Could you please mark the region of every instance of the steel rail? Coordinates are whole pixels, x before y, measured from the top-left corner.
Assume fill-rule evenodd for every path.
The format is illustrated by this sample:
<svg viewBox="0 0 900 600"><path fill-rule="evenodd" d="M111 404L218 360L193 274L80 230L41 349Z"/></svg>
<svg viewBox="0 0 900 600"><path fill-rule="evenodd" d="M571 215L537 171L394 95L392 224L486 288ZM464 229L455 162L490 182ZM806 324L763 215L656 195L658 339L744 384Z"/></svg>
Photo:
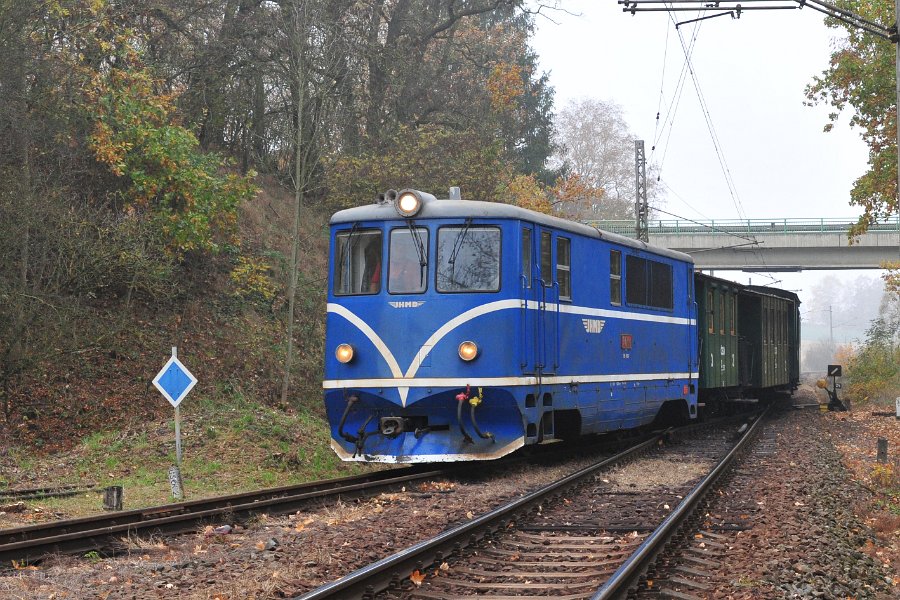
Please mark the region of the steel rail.
<svg viewBox="0 0 900 600"><path fill-rule="evenodd" d="M51 553L76 553L113 548L112 539L138 534L166 533L175 534L195 531L200 524L222 516L242 518L264 511L274 514L289 512L305 506L312 500L342 495L350 497L366 495L381 489L394 488L408 482L431 478L456 476L468 471L466 463L453 463L437 468L433 465L417 465L400 469L391 469L363 475L347 477L165 505L0 530L0 570L12 560L34 562ZM553 460L563 455L584 450L584 444L576 444L566 449L552 449L514 457L492 464L491 469L527 461Z"/></svg>
<svg viewBox="0 0 900 600"><path fill-rule="evenodd" d="M31 488L9 489L0 490L0 502L4 502L24 500L40 499L52 497L63 497L102 491L97 489L95 484L68 484L56 486L41 487Z"/></svg>
<svg viewBox="0 0 900 600"><path fill-rule="evenodd" d="M679 528L694 512L701 501L713 487L722 474L728 470L736 458L755 438L765 417L772 408L768 407L745 433L740 440L705 478L700 482L693 489L666 518L640 545L591 598L591 600L607 600L624 597L629 589L663 549L668 541L676 534Z"/></svg>
<svg viewBox="0 0 900 600"><path fill-rule="evenodd" d="M204 522L223 515L238 519L265 511L274 514L289 512L308 504L310 500L343 495L360 495L418 480L450 475L460 470L459 464L438 469L428 466L386 470L375 473L230 495L62 521L51 522L11 529L0 530L0 567L14 560L35 561L50 553L75 553L109 548L112 538L140 533L181 533L193 531Z"/></svg>
<svg viewBox="0 0 900 600"><path fill-rule="evenodd" d="M300 596L294 600L320 600L334 598L346 599L368 597L387 588L392 584L397 584L416 570L420 570L467 546L473 545L481 539L506 526L516 515L561 493L602 469L655 446L667 432L662 432L645 441L602 461L578 471L568 476L476 518L446 531L433 538L419 543Z"/></svg>

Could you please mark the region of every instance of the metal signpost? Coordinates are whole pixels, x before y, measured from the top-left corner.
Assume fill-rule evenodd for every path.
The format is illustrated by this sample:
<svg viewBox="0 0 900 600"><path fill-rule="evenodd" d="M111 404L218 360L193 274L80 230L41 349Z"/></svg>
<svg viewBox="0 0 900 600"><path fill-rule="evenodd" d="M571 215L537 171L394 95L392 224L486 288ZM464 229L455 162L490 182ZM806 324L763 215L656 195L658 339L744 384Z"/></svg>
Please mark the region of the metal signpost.
<svg viewBox="0 0 900 600"><path fill-rule="evenodd" d="M175 412L176 460L176 465L169 470L169 478L173 494L176 499L180 499L184 497L183 485L180 471L182 455L180 425L180 403L197 383L197 378L177 359L177 347L172 347L172 355L153 380L153 384L168 401L173 405Z"/></svg>
<svg viewBox="0 0 900 600"><path fill-rule="evenodd" d="M841 384L837 383L837 378L842 376L842 365L827 365L827 376L832 378L832 390L827 390L831 399L829 406L829 410L837 410L844 411L849 410L849 402L842 402L838 396L837 390L841 388Z"/></svg>

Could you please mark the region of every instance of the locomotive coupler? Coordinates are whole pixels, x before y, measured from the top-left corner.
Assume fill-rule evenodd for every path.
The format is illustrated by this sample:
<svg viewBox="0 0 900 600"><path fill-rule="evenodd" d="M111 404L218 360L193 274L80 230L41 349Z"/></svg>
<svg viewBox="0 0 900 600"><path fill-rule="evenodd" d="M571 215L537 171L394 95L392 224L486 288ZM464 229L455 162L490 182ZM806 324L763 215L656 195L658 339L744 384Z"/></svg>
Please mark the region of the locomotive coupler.
<svg viewBox="0 0 900 600"><path fill-rule="evenodd" d="M380 419L379 428L381 433L386 437L393 438L406 431L407 431L407 420L402 417L383 417Z"/></svg>

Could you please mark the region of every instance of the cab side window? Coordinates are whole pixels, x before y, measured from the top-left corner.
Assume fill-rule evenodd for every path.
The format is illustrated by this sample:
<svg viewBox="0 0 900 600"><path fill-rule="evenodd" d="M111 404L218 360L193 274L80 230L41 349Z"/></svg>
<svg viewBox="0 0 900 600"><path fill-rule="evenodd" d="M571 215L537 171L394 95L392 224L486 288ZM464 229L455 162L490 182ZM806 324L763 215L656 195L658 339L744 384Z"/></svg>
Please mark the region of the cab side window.
<svg viewBox="0 0 900 600"><path fill-rule="evenodd" d="M610 250L610 302L614 305L621 305L622 301L622 267L621 252L617 250Z"/></svg>
<svg viewBox="0 0 900 600"><path fill-rule="evenodd" d="M524 288L530 288L532 276L532 238L530 229L523 229L522 234L521 261L522 268L521 275Z"/></svg>
<svg viewBox="0 0 900 600"><path fill-rule="evenodd" d="M370 230L351 230L338 232L335 238L334 295L362 295L379 293L382 285L382 232Z"/></svg>
<svg viewBox="0 0 900 600"><path fill-rule="evenodd" d="M552 263L552 250L551 243L552 237L551 232L541 231L540 254L540 272L542 284L546 287L551 287L553 282Z"/></svg>
<svg viewBox="0 0 900 600"><path fill-rule="evenodd" d="M568 238L559 237L557 240L557 275L559 286L559 297L563 300L572 300L571 263L571 244Z"/></svg>

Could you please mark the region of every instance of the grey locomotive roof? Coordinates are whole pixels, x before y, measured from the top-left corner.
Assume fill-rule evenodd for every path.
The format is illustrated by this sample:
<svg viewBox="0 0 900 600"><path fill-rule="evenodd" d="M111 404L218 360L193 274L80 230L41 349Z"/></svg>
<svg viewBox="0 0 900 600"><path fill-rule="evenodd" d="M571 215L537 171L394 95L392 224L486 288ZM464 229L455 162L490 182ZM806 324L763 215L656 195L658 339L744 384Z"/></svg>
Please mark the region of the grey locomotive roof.
<svg viewBox="0 0 900 600"><path fill-rule="evenodd" d="M420 213L414 218L500 218L517 219L571 232L590 237L602 239L622 245L650 252L678 260L693 263L693 259L690 255L676 251L651 245L637 240L601 230L585 224L552 216L507 204L491 202L459 200L435 200L425 201ZM391 203L373 204L342 210L331 216L331 224L349 223L361 221L402 220Z"/></svg>

